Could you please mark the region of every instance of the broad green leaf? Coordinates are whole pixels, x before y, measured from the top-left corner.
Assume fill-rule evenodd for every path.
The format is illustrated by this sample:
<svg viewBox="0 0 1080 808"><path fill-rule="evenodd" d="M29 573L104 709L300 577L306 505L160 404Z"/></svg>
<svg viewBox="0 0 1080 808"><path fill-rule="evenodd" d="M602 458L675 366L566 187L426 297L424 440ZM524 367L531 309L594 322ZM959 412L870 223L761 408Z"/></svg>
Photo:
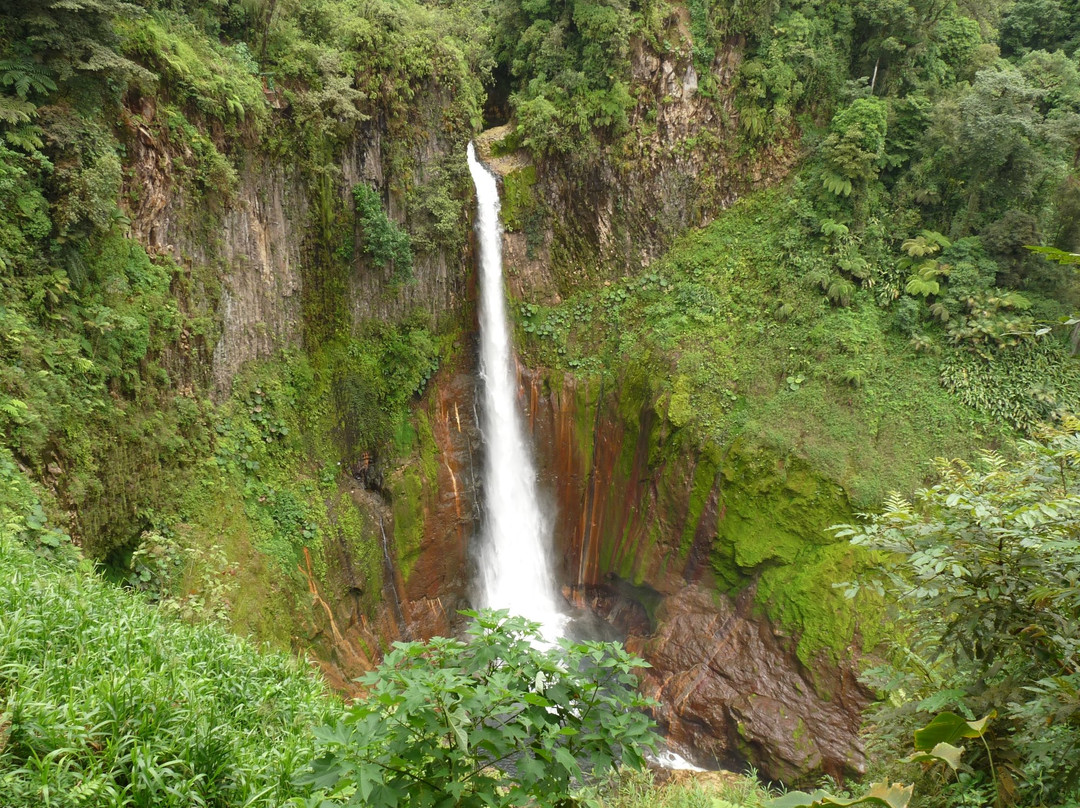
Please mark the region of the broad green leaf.
<svg viewBox="0 0 1080 808"><path fill-rule="evenodd" d="M879 808L905 808L911 798L913 786L889 785L883 783L872 784L869 791L860 797L848 799L836 797L822 790L810 794L794 791L768 803L768 808L815 808L819 806L854 806L858 805L875 806Z"/></svg>
<svg viewBox="0 0 1080 808"><path fill-rule="evenodd" d="M974 722L970 722L949 710L938 715L925 727L915 732L914 737L914 744L917 751L931 751L940 743L951 744L958 740L965 738L980 738L985 732L986 726L991 719L996 716L996 711L992 711L987 716Z"/></svg>
<svg viewBox="0 0 1080 808"><path fill-rule="evenodd" d="M944 762L955 771L959 768L961 756L965 748L942 742L938 743L930 752L919 751L903 759L903 762L922 762L929 763Z"/></svg>

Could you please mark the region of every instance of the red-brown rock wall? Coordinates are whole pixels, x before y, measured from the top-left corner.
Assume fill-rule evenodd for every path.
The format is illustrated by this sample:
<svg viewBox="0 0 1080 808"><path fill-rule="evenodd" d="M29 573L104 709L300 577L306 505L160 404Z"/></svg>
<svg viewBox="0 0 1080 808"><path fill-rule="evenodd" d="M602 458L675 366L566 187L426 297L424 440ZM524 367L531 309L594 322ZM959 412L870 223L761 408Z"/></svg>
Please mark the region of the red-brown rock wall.
<svg viewBox="0 0 1080 808"><path fill-rule="evenodd" d="M810 670L795 655L793 641L756 611L752 586L735 598L723 593L710 567L710 553L724 515L723 458L707 448L687 446L680 451L660 451L666 441L675 440L647 400L627 389L606 391L597 383L580 384L569 375L526 373L522 376L542 481L556 501L556 544L564 592L579 605L589 605L625 632L628 646L654 666L644 674L643 689L659 702L655 715L671 739L703 764L716 765L735 760L750 760L766 776L792 781L822 770L837 777L864 771L866 761L857 732L869 694L858 684L852 663L837 665L823 655Z"/></svg>

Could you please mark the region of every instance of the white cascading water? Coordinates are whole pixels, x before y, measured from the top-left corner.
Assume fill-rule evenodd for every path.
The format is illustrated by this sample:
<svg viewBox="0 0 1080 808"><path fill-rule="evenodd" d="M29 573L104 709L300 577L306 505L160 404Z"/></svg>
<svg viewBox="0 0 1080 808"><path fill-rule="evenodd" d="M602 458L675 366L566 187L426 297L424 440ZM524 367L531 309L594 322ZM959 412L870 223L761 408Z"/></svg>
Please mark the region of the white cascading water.
<svg viewBox="0 0 1080 808"><path fill-rule="evenodd" d="M535 469L517 402L517 379L505 303L497 179L478 161L473 143L468 144L468 163L478 198L477 234L479 243L481 374L483 385L484 487L486 503L486 522L480 557L480 606L506 610L540 623L545 639L552 643L560 634L565 620L557 606L549 549L551 524L539 504Z"/></svg>

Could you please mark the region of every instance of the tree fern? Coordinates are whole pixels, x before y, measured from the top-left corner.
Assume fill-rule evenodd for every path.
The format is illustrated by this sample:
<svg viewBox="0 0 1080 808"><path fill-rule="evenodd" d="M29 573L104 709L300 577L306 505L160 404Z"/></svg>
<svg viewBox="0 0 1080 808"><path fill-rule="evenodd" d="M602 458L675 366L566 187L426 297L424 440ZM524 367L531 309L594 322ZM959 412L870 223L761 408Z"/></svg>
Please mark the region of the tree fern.
<svg viewBox="0 0 1080 808"><path fill-rule="evenodd" d="M36 114L37 109L34 104L19 97L15 96L0 95L0 122L12 125L28 124Z"/></svg>
<svg viewBox="0 0 1080 808"><path fill-rule="evenodd" d="M4 138L9 144L26 152L33 153L43 148L44 144L41 138L42 132L40 127L24 123L16 128L5 131Z"/></svg>
<svg viewBox="0 0 1080 808"><path fill-rule="evenodd" d="M0 85L14 87L16 93L20 98L25 100L31 91L43 95L56 90L57 86L53 80L48 69L42 65L28 59L10 59L0 59Z"/></svg>
<svg viewBox="0 0 1080 808"><path fill-rule="evenodd" d="M845 278L833 277L830 281L825 291L827 296L832 303L845 307L849 305L856 290L855 284Z"/></svg>
<svg viewBox="0 0 1080 808"><path fill-rule="evenodd" d="M22 423L28 412L28 407L23 401L13 398L4 398L0 400L0 413L6 416L17 423Z"/></svg>
<svg viewBox="0 0 1080 808"><path fill-rule="evenodd" d="M850 196L853 190L852 180L827 171L822 178L823 187L832 194L845 197Z"/></svg>
<svg viewBox="0 0 1080 808"><path fill-rule="evenodd" d="M940 294L940 284L936 281L914 275L909 278L905 287L905 292L910 295L925 297Z"/></svg>

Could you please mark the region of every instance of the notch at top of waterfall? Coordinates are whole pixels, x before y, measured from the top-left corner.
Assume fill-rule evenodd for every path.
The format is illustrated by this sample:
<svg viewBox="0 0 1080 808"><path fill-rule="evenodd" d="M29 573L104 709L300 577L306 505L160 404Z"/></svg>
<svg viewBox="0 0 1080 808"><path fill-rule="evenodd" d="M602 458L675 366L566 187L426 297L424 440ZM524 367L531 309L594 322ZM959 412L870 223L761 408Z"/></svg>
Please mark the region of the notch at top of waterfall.
<svg viewBox="0 0 1080 808"><path fill-rule="evenodd" d="M479 287L480 374L482 380L483 488L485 500L485 520L481 540L478 589L482 608L502 609L540 623L545 640L553 642L561 635L565 618L558 606L551 559L552 520L540 505L535 466L530 445L526 439L518 392L518 382L505 301L498 185L495 176L478 161L474 145L469 143L467 155L469 168L477 191L477 232Z"/></svg>

